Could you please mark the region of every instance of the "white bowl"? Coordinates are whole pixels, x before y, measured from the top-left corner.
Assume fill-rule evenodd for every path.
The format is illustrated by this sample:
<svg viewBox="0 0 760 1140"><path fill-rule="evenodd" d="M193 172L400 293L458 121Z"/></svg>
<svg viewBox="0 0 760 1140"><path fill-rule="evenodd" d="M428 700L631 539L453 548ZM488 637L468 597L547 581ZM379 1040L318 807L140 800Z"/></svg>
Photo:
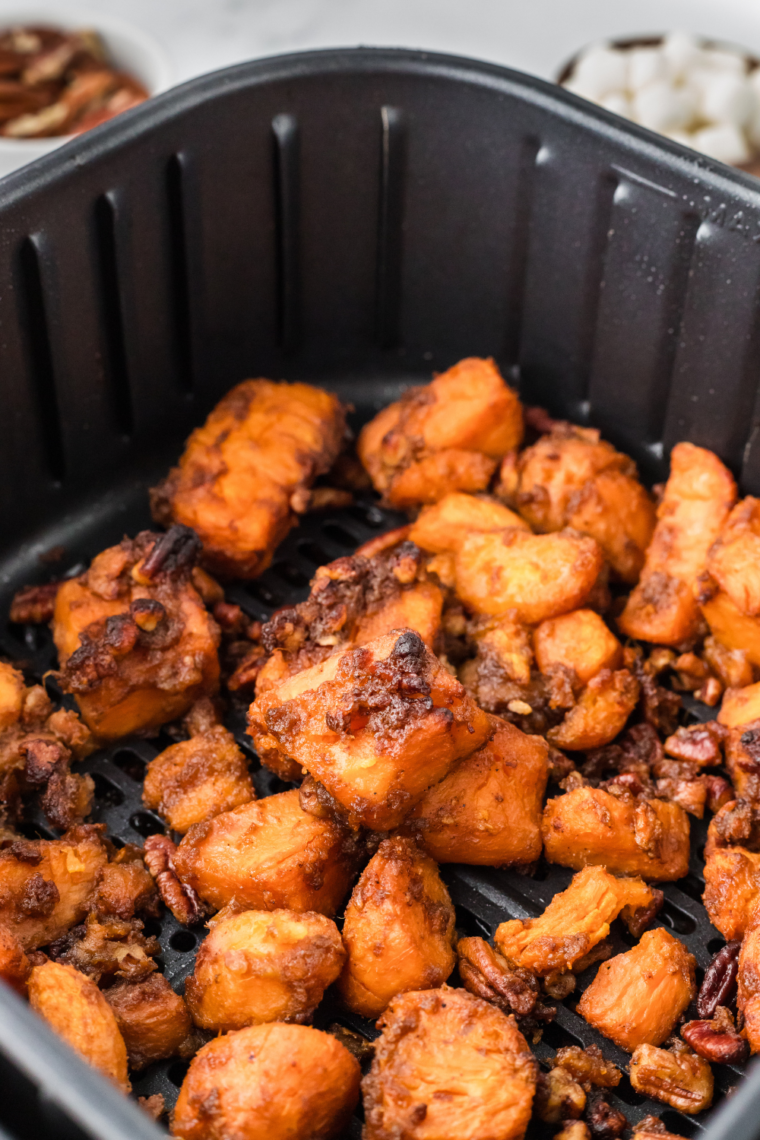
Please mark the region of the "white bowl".
<svg viewBox="0 0 760 1140"><path fill-rule="evenodd" d="M0 5L0 31L15 26L45 25L67 31L92 29L99 33L104 43L110 61L119 69L131 73L146 89L150 95L156 95L173 84L173 69L168 57L160 45L143 30L117 18L87 11L26 8L5 10ZM71 136L37 139L12 139L0 137L0 178L34 160L47 154L65 144Z"/></svg>

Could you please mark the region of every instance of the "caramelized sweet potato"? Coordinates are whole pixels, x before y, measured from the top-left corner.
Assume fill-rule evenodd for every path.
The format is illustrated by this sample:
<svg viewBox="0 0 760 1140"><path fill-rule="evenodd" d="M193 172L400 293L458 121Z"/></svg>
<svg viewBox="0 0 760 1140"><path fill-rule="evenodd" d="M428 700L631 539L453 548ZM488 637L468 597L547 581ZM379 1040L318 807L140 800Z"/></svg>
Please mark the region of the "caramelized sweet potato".
<svg viewBox="0 0 760 1140"><path fill-rule="evenodd" d="M4 732L17 724L21 717L26 689L24 678L20 671L9 664L0 661L0 732Z"/></svg>
<svg viewBox="0 0 760 1140"><path fill-rule="evenodd" d="M760 853L752 834L756 829L756 812L749 803L732 801L719 810L710 823L705 851L705 890L703 899L711 922L728 941L741 938L749 927L755 907L760 897Z"/></svg>
<svg viewBox="0 0 760 1140"><path fill-rule="evenodd" d="M760 719L760 682L737 689L726 689L720 711L717 718L718 723L730 729L747 725L751 722Z"/></svg>
<svg viewBox="0 0 760 1140"><path fill-rule="evenodd" d="M179 845L175 858L175 866L181 881L191 887L203 901L217 910L233 902L242 907L264 910L286 909L334 914L348 892L359 857L358 845L348 831L333 819L319 819L301 810L297 789L253 802L192 827Z"/></svg>
<svg viewBox="0 0 760 1140"><path fill-rule="evenodd" d="M738 503L731 512L719 536L711 548L707 560L707 571L740 612L748 617L757 617L760 613L760 500L749 496Z"/></svg>
<svg viewBox="0 0 760 1140"><path fill-rule="evenodd" d="M563 722L547 732L547 740L556 747L569 751L587 751L609 743L621 732L639 700L639 682L628 670L622 669L614 672L605 668L591 678L574 707L567 713Z"/></svg>
<svg viewBox="0 0 760 1140"><path fill-rule="evenodd" d="M478 613L498 615L513 609L519 619L529 624L536 624L578 608L586 602L597 581L603 565L603 555L596 541L572 531L562 531L547 535L534 535L512 528L505 531L470 535L457 552L455 566L457 593L466 605Z"/></svg>
<svg viewBox="0 0 760 1140"><path fill-rule="evenodd" d="M659 1049L650 1044L641 1044L635 1051L631 1059L630 1076L632 1087L643 1096L657 1099L684 1113L693 1114L706 1110L712 1103L714 1082L711 1068L709 1063L685 1047L671 1050Z"/></svg>
<svg viewBox="0 0 760 1140"><path fill-rule="evenodd" d="M57 594L52 631L60 659L62 688L75 696L84 720L99 739L109 741L134 732L149 732L184 714L198 698L213 695L218 686L219 668L217 649L220 633L192 582L192 570L201 546L195 535L185 527L175 527L164 536L145 532L97 555L87 572L63 583Z"/></svg>
<svg viewBox="0 0 760 1140"><path fill-rule="evenodd" d="M405 994L395 998L379 1023L382 1033L376 1044L373 1065L362 1083L365 1112L364 1140L442 1140L445 1136L462 1140L520 1140L528 1125L536 1083L537 1065L513 1018L464 990L446 988Z"/></svg>
<svg viewBox="0 0 760 1140"><path fill-rule="evenodd" d="M120 1031L126 1045L130 1067L139 1070L156 1061L179 1055L188 1056L200 1043L193 1033L192 1018L183 998L174 992L166 978L161 973L155 973L140 982L121 981L108 988L104 995L115 1016Z"/></svg>
<svg viewBox="0 0 760 1140"><path fill-rule="evenodd" d="M735 793L730 799L738 798L743 800L755 802L760 801L760 720L729 729L724 744L726 765Z"/></svg>
<svg viewBox="0 0 760 1140"><path fill-rule="evenodd" d="M760 618L742 613L727 594L712 587L710 579L704 575L700 578L699 589L699 599L701 611L714 638L727 649L743 653L750 665L760 665ZM743 683L750 684L751 678Z"/></svg>
<svg viewBox="0 0 760 1140"><path fill-rule="evenodd" d="M618 795L601 788L579 787L546 802L542 825L545 854L549 861L577 869L590 865L601 865L618 874L636 874L653 881L673 881L685 875L688 869L690 832L688 816L679 805L658 799L636 798L621 789Z"/></svg>
<svg viewBox="0 0 760 1140"><path fill-rule="evenodd" d="M528 627L517 618L515 611L508 611L497 617L481 617L470 623L468 632L476 650L475 658L465 661L460 670L460 677L465 685L483 708L498 703L505 691L505 682L514 682L522 686L530 685L533 659L530 631Z"/></svg>
<svg viewBox="0 0 760 1140"><path fill-rule="evenodd" d="M32 967L27 956L18 940L9 928L0 925L0 979L22 996L26 996L27 988L27 981Z"/></svg>
<svg viewBox="0 0 760 1140"><path fill-rule="evenodd" d="M617 671L623 663L622 646L600 616L592 610L580 609L543 622L536 629L533 636L536 662L541 672L546 673L559 665L572 671L583 686L604 669Z"/></svg>
<svg viewBox="0 0 760 1140"><path fill-rule="evenodd" d="M540 857L542 846L540 827L543 799L548 776L548 749L541 737L527 735L502 719L493 717L494 735L488 744L459 763L451 773L427 792L410 817L409 825L428 853L441 864L451 862L488 865L529 864Z"/></svg>
<svg viewBox="0 0 760 1140"><path fill-rule="evenodd" d="M307 1136L312 1140L331 1140L342 1133L358 1101L361 1072L358 1062L334 1036L309 1027L276 1023L245 1028L214 1039L202 1048L193 1059L179 1094L173 1118L173 1135L183 1140L260 1140L290 1140Z"/></svg>
<svg viewBox="0 0 760 1140"><path fill-rule="evenodd" d="M34 949L60 938L72 926L84 918L90 897L107 862L107 852L100 836L101 828L82 825L72 829L59 840L19 840L0 852L0 926L8 927L25 950Z"/></svg>
<svg viewBox="0 0 760 1140"><path fill-rule="evenodd" d="M671 452L671 472L657 512L657 525L647 552L641 579L629 598L618 624L627 636L661 645L678 645L692 638L698 629L699 611L695 595L696 580L705 569L709 549L720 533L736 500L736 486L730 473L714 453L687 443L678 443Z"/></svg>
<svg viewBox="0 0 760 1140"><path fill-rule="evenodd" d="M475 533L488 533L514 528L529 532L529 527L519 516L496 500L456 492L449 494L433 505L424 508L410 528L409 539L424 550L437 554L455 554L469 535Z"/></svg>
<svg viewBox="0 0 760 1140"><path fill-rule="evenodd" d="M253 578L269 566L275 549L308 506L308 491L317 476L328 471L343 446L345 433L345 410L336 396L304 383L287 384L260 379L243 381L229 391L209 415L204 425L192 432L178 466L150 493L153 518L165 527L175 522L193 528L203 543L205 564L215 573L238 578Z"/></svg>
<svg viewBox="0 0 760 1140"><path fill-rule="evenodd" d="M556 971L566 972L609 935L610 923L627 907L634 911L652 905L653 894L640 878L617 878L601 867L588 867L574 876L568 888L555 896L542 915L535 919L506 921L498 927L494 939L497 947L511 965L530 970L540 976L546 976Z"/></svg>
<svg viewBox="0 0 760 1140"><path fill-rule="evenodd" d="M360 648L340 652L259 695L249 711L249 729L254 741L275 739L284 755L302 765L348 813L351 821L380 831L396 828L429 788L445 776L457 761L483 745L492 732L487 718L457 681L426 648L420 636L412 630L397 630Z"/></svg>
<svg viewBox="0 0 760 1140"><path fill-rule="evenodd" d="M438 376L427 386L410 390L397 402L383 409L360 433L357 451L375 486L392 506L404 506L435 502L451 492L485 490L499 458L519 446L523 435L522 409L516 393L506 385L492 360L468 358Z"/></svg>
<svg viewBox="0 0 760 1140"><path fill-rule="evenodd" d="M195 1022L204 1029L225 1031L273 1021L308 1021L326 989L340 974L346 955L340 934L333 921L318 913L282 910L266 911L247 910L237 914L219 915L211 924L211 930L198 952L193 975L186 982L185 995Z"/></svg>
<svg viewBox="0 0 760 1140"><path fill-rule="evenodd" d="M72 967L49 961L33 968L29 977L29 998L32 1008L47 1021L51 1028L90 1064L127 1092L131 1088L127 1073L127 1050L113 1012L95 983Z"/></svg>
<svg viewBox="0 0 760 1140"><path fill-rule="evenodd" d="M744 1019L743 1035L749 1044L752 1054L760 1052L760 924L755 913L747 924L748 928L743 938L739 956L737 1006Z"/></svg>
<svg viewBox="0 0 760 1140"><path fill-rule="evenodd" d="M343 936L348 956L339 983L340 994L350 1010L373 1019L386 1009L392 998L403 992L437 987L446 981L454 968L456 957L453 946L455 914L447 889L439 877L436 863L407 838L396 837L383 841L359 879L346 909Z"/></svg>
<svg viewBox="0 0 760 1140"><path fill-rule="evenodd" d="M644 933L639 943L630 950L602 963L594 980L581 997L577 1011L592 1025L622 1048L631 1052L642 1044L659 1045L670 1035L678 1019L696 994L695 959L678 940L662 927Z"/></svg>
<svg viewBox="0 0 760 1140"><path fill-rule="evenodd" d="M143 789L143 803L164 817L172 830L184 834L192 825L250 802L255 795L245 756L238 747L232 734L219 724L189 739L170 746L151 761L147 768Z"/></svg>
<svg viewBox="0 0 760 1140"><path fill-rule="evenodd" d="M596 539L617 575L628 584L635 584L655 525L655 512L651 499L639 482L634 462L601 439L597 430L557 422L551 432L522 453L518 461L514 500L521 515L540 533L556 531L569 526Z"/></svg>

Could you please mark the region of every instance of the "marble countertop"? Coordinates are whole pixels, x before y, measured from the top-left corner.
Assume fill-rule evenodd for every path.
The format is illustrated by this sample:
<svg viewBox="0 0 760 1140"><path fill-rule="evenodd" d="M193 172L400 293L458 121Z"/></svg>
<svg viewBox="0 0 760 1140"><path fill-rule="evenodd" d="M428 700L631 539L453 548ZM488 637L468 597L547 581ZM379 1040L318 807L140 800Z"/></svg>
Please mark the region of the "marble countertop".
<svg viewBox="0 0 760 1140"><path fill-rule="evenodd" d="M143 27L159 40L171 58L177 81L254 57L328 46L371 45L419 47L468 55L497 62L551 78L579 47L599 38L639 34L678 28L742 44L760 54L760 4L755 0L635 0L516 0L86 0L82 5L61 0L43 0L48 11L106 13L119 16ZM4 7L17 13L24 4L0 2L0 22Z"/></svg>

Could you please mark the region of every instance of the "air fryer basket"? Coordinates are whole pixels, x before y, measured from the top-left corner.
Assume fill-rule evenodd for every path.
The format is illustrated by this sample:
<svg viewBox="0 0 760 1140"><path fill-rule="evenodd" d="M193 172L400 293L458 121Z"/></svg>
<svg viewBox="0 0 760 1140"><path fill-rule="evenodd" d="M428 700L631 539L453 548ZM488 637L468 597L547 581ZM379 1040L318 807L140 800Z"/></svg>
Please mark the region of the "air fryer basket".
<svg viewBox="0 0 760 1140"><path fill-rule="evenodd" d="M316 380L353 403L355 427L401 390L466 355L493 355L527 401L596 427L636 458L647 479L662 477L671 445L683 438L715 449L740 477L744 492L760 492L758 308L760 300L760 183L649 135L543 82L498 67L419 52L357 49L291 56L246 65L199 80L152 101L0 184L0 613L17 587L83 564L103 547L150 524L145 490L177 455L184 437L229 386L250 375ZM162 1131L51 1035L14 995L0 987L0 1136L150 1140ZM399 521L368 498L346 511L307 518L283 545L272 568L256 582L230 585L227 596L258 618L305 596L313 569ZM463 931L490 935L500 920L537 914L571 874L544 864L534 878L489 868L444 867ZM85 762L97 785L97 815L116 840L138 842L164 825L141 805L139 782L146 763L167 741L128 739ZM720 940L701 907L703 825L695 824L692 867L686 879L667 888L660 921L684 940L703 970ZM711 1117L706 1140L751 1140L760 1121L760 1070ZM619 1064L628 1059L574 1013L578 993L562 1003L537 1052L545 1062L561 1044L597 1042ZM55 660L47 632L5 625L0 632L0 651L40 678ZM175 986L190 972L200 932L184 930L168 915L156 926L162 944L161 967ZM614 1100L632 1123L651 1111L684 1136L706 1125L638 1097L625 1077ZM155 1065L134 1082L138 1095L161 1091L172 1102L186 1066L173 1062ZM239 709L229 717L263 796L285 786L257 765ZM340 1020L372 1037L373 1027L328 1005L317 1024ZM738 1069L716 1068L716 1085L723 1094L739 1080ZM58 546L66 553L54 571L40 557Z"/></svg>

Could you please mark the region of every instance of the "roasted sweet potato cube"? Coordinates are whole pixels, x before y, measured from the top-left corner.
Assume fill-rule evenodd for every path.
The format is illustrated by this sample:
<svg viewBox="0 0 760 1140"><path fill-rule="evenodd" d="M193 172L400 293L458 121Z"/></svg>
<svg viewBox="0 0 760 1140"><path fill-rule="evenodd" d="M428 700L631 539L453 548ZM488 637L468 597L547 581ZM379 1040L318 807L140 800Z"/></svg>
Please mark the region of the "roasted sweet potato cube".
<svg viewBox="0 0 760 1140"><path fill-rule="evenodd" d="M760 682L738 689L728 689L724 695L720 711L717 718L718 722L730 729L746 725L760 718Z"/></svg>
<svg viewBox="0 0 760 1140"><path fill-rule="evenodd" d="M22 673L9 664L0 662L0 732L5 731L15 725L21 717L26 687Z"/></svg>
<svg viewBox="0 0 760 1140"><path fill-rule="evenodd" d="M408 628L416 631L431 650L437 640L441 625L441 616L443 605L443 594L439 586L433 581L419 581L392 596L383 598L376 606L371 606L359 617L351 644L358 647L390 634L392 630Z"/></svg>
<svg viewBox="0 0 760 1140"><path fill-rule="evenodd" d="M175 858L175 866L180 879L191 887L202 900L217 910L233 902L242 907L261 910L286 909L334 914L348 892L360 855L356 841L348 830L332 819L320 819L301 810L298 789L253 802L192 827L179 845Z"/></svg>
<svg viewBox="0 0 760 1140"><path fill-rule="evenodd" d="M495 944L510 964L530 970L541 977L557 971L568 971L600 942L608 936L611 923L626 906L636 910L651 905L653 897L650 889L640 878L619 879L601 867L588 867L574 876L568 888L555 896L542 915L535 919L506 921L499 926L494 937Z"/></svg>
<svg viewBox="0 0 760 1140"><path fill-rule="evenodd" d="M348 956L339 981L339 989L347 1008L366 1017L376 1018L398 993L440 986L447 980L455 965L454 937L455 913L447 890L440 878L436 863L418 847L414 840L397 836L383 842L360 877L346 909L342 935Z"/></svg>
<svg viewBox="0 0 760 1140"><path fill-rule="evenodd" d="M183 1054L199 1044L193 1035L193 1025L189 1010L183 998L175 992L162 974L156 972L140 982L119 981L105 991L104 995L115 1016L120 1031L126 1045L130 1067L139 1070L156 1061Z"/></svg>
<svg viewBox="0 0 760 1140"><path fill-rule="evenodd" d="M170 746L151 761L146 772L143 790L143 803L164 817L172 830L183 834L194 824L250 802L255 795L245 756L236 744L233 734L218 725L187 740Z"/></svg>
<svg viewBox="0 0 760 1140"><path fill-rule="evenodd" d="M688 815L676 804L658 799L635 798L629 794L615 795L603 788L579 787L548 801L544 810L542 825L545 854L549 861L577 869L590 865L600 865L617 874L637 874L650 881L674 881L686 874L688 869L690 832Z"/></svg>
<svg viewBox="0 0 760 1140"><path fill-rule="evenodd" d="M361 1072L359 1063L334 1036L306 1026L277 1023L248 1027L216 1038L203 1047L193 1059L182 1086L173 1115L172 1134L182 1140L283 1140L309 1136L317 1140L333 1140L342 1134L358 1101Z"/></svg>
<svg viewBox="0 0 760 1140"><path fill-rule="evenodd" d="M699 600L702 614L706 621L714 638L727 649L742 652L751 664L760 665L760 618L742 613L727 594L720 590L716 592L703 584L705 580L704 575L700 582ZM751 678L744 683L750 684Z"/></svg>
<svg viewBox="0 0 760 1140"><path fill-rule="evenodd" d="M731 474L714 453L687 443L678 443L671 452L671 472L657 512L658 522L647 553L640 581L632 593L617 623L627 636L661 645L677 645L693 637L698 628L699 612L694 589L698 577L705 569L709 550L721 531L736 500L736 486Z"/></svg>
<svg viewBox="0 0 760 1140"><path fill-rule="evenodd" d="M0 925L0 979L22 996L26 996L27 988L27 981L32 967L20 943L10 929Z"/></svg>
<svg viewBox="0 0 760 1140"><path fill-rule="evenodd" d="M679 1018L696 994L695 959L680 942L662 927L644 933L635 947L602 963L593 981L581 997L577 1011L592 1025L622 1048L630 1052L642 1044L659 1045L670 1035Z"/></svg>
<svg viewBox="0 0 760 1140"><path fill-rule="evenodd" d="M307 1021L320 1001L325 990L340 975L346 956L341 936L334 922L319 913L282 910L264 911L247 910L237 914L220 914L211 924L211 930L198 952L193 975L186 982L185 995L196 1024L205 1029L226 1031L274 1021Z"/></svg>
<svg viewBox="0 0 760 1140"><path fill-rule="evenodd" d="M127 1073L127 1050L113 1012L95 983L73 967L46 960L44 964L34 967L29 978L29 998L32 1009L45 1019L53 1030L69 1044L84 1060L107 1076L124 1091L129 1091L130 1085Z"/></svg>
<svg viewBox="0 0 760 1140"><path fill-rule="evenodd" d="M18 841L0 852L0 925L8 927L25 950L34 949L60 938L74 924L82 921L86 913L89 899L108 860L106 849L100 837L100 829L84 825L72 829L59 840Z"/></svg>
<svg viewBox="0 0 760 1140"><path fill-rule="evenodd" d="M483 745L492 732L487 715L476 706L461 684L444 669L414 630L397 630L362 647L340 652L257 697L248 714L252 737L271 737L278 742L284 755L300 763L348 812L353 822L379 831L397 827L429 788L445 776L457 761Z"/></svg>
<svg viewBox="0 0 760 1140"><path fill-rule="evenodd" d="M635 1051L630 1063L630 1077L633 1088L643 1096L659 1100L684 1113L695 1114L708 1109L712 1102L714 1084L712 1070L708 1062L689 1050L665 1050L657 1048L650 1044L641 1044Z"/></svg>
<svg viewBox="0 0 760 1140"><path fill-rule="evenodd" d="M509 723L493 716L494 735L488 744L459 763L450 774L427 792L410 817L409 824L423 846L440 863L453 862L494 866L531 863L541 855L541 814L548 773L548 749L541 737L526 735Z"/></svg>
<svg viewBox="0 0 760 1140"><path fill-rule="evenodd" d="M728 730L724 745L726 765L735 793L730 799L737 798L755 802L760 801L760 720Z"/></svg>
<svg viewBox="0 0 760 1140"><path fill-rule="evenodd" d="M440 497L457 490L472 491L485 489L498 460L507 452L519 446L523 433L522 409L516 393L506 385L492 360L467 358L437 377L427 386L410 390L397 402L383 409L361 432L357 446L358 453L376 488L394 505L436 501L430 497L432 484ZM478 483L473 477L479 468L483 473ZM425 496L416 500L409 497L417 492Z"/></svg>
<svg viewBox="0 0 760 1140"><path fill-rule="evenodd" d="M365 1113L364 1140L434 1140L456 1136L457 1140L521 1140L529 1122L538 1066L514 1020L495 1007L464 990L445 988L401 995L395 998L379 1023L383 1033L376 1043L373 1064L362 1084Z"/></svg>
<svg viewBox="0 0 760 1140"><path fill-rule="evenodd" d="M500 531L513 527L528 532L529 528L522 518L496 500L460 493L451 493L431 506L423 509L411 528L408 539L423 549L436 554L455 553L470 534Z"/></svg>
<svg viewBox="0 0 760 1140"><path fill-rule="evenodd" d="M547 733L548 742L561 749L571 751L583 751L599 747L610 742L622 731L638 700L639 694L639 683L629 671L624 669L613 672L609 669L604 669L588 682L577 703L567 714L563 722Z"/></svg>
<svg viewBox="0 0 760 1140"><path fill-rule="evenodd" d="M617 670L622 663L622 646L600 616L594 610L580 609L543 622L534 630L534 648L537 666L544 674L558 665L573 671L581 684L585 685L603 669Z"/></svg>
<svg viewBox="0 0 760 1140"><path fill-rule="evenodd" d="M637 479L623 471L611 469L600 473L583 487L569 502L566 525L597 540L616 576L628 585L636 585L644 563L646 551L654 531L656 520L655 506L649 494Z"/></svg>
<svg viewBox="0 0 760 1140"><path fill-rule="evenodd" d="M748 496L733 508L718 538L710 550L707 562L707 571L742 614L752 617L760 616L760 500Z"/></svg>
<svg viewBox="0 0 760 1140"><path fill-rule="evenodd" d="M728 941L742 938L749 925L754 909L760 898L760 854L740 846L717 847L709 843L706 851L704 904L711 922Z"/></svg>
<svg viewBox="0 0 760 1140"><path fill-rule="evenodd" d="M244 381L231 389L210 414L203 426L192 432L178 466L151 493L151 506L155 520L165 526L176 522L192 528L203 542L205 564L216 574L241 578L255 577L268 566L276 548L308 504L308 491L316 476L328 471L344 446L345 411L337 397L321 389L303 383L287 384L258 379Z"/></svg>
<svg viewBox="0 0 760 1140"><path fill-rule="evenodd" d="M760 927L754 914L743 939L739 956L737 1006L744 1019L744 1027L743 1034L749 1044L752 1054L760 1052Z"/></svg>
<svg viewBox="0 0 760 1140"><path fill-rule="evenodd" d="M457 552L455 566L457 592L463 601L476 612L497 615L513 609L519 619L529 624L535 624L581 607L588 598L602 570L603 555L595 540L567 530L547 535L531 535L513 528L502 532L471 535Z"/></svg>
<svg viewBox="0 0 760 1140"><path fill-rule="evenodd" d="M218 687L219 669L217 650L220 633L192 582L192 571L201 547L195 535L185 527L175 527L164 535L145 532L97 555L87 572L62 584L56 598L52 631L60 659L62 688L75 696L84 721L102 742L136 732L148 732L184 714L201 697L213 695Z"/></svg>
<svg viewBox="0 0 760 1140"><path fill-rule="evenodd" d="M469 632L476 649L476 657L465 663L461 677L480 697L484 688L493 690L493 697L497 697L505 679L527 686L530 682L533 659L530 629L517 618L514 611L508 611L496 617L482 617L471 623ZM466 677L471 670L477 674L477 685L471 687ZM479 698L478 703L485 708L486 701Z"/></svg>

